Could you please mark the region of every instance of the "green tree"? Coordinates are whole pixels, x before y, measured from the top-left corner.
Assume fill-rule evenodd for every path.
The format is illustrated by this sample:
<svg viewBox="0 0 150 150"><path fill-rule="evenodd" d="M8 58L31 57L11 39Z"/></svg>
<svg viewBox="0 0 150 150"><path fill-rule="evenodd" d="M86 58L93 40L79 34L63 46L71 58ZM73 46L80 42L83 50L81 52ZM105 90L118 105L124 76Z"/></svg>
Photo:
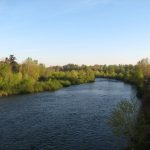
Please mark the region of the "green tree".
<svg viewBox="0 0 150 150"><path fill-rule="evenodd" d="M19 65L16 61L16 57L14 55L10 55L8 59L7 57L5 60L5 62L10 64L11 66L12 72L17 73L19 72Z"/></svg>
<svg viewBox="0 0 150 150"><path fill-rule="evenodd" d="M38 80L38 79L40 75L39 65L38 64L36 60L32 60L32 58L27 58L23 64L21 66L21 72L23 76L24 79L27 79L32 78L34 80Z"/></svg>
<svg viewBox="0 0 150 150"><path fill-rule="evenodd" d="M146 59L142 59L142 60L137 63L139 64L137 64L142 71L144 75L146 78L149 77L150 77L150 62L148 58L144 58Z"/></svg>

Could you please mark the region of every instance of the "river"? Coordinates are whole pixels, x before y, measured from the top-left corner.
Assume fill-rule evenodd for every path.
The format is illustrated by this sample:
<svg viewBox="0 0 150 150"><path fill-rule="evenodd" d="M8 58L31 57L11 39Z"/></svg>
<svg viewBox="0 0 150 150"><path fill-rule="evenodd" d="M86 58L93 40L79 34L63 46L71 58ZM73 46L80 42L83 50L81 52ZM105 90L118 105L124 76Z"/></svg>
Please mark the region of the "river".
<svg viewBox="0 0 150 150"><path fill-rule="evenodd" d="M99 78L101 79L96 79L96 82L68 87L54 92L45 92L36 94L20 95L5 97L0 97L0 150L29 150L33 149L38 150L115 150L119 149L118 145L122 145L126 146L126 139L119 139L113 135L110 127L108 124L107 120L113 110L119 101L125 98L131 98L136 97L136 91L134 87L128 84L119 81L108 79L103 79Z"/></svg>

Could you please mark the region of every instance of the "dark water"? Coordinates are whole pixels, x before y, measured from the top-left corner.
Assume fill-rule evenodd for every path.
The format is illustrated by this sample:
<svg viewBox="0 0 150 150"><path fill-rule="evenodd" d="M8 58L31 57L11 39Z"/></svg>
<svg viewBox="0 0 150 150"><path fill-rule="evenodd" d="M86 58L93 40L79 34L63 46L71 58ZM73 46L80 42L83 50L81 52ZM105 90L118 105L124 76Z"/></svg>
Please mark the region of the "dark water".
<svg viewBox="0 0 150 150"><path fill-rule="evenodd" d="M46 92L37 94L14 96L8 97L4 97L0 98L0 150L28 150L32 149L41 150L117 150L118 148L119 139L113 136L110 128L108 125L107 120L112 110L121 99L126 98L135 97L136 93L135 89L131 86L122 82L117 81L113 80L101 79L97 79L95 83L86 84L82 85L74 86L50 93ZM125 139L120 139L121 145L125 145Z"/></svg>

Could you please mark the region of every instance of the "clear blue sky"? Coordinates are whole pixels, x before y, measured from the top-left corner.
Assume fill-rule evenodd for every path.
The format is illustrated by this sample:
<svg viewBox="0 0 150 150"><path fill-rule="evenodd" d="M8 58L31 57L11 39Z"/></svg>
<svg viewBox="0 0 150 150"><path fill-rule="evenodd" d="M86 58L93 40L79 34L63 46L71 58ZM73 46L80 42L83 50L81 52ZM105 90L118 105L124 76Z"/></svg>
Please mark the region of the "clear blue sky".
<svg viewBox="0 0 150 150"><path fill-rule="evenodd" d="M140 58L150 57L150 0L0 0L0 58L8 56L10 54L14 54L20 63L22 61L29 56L42 62L48 65L63 65L68 63L85 64L117 64L121 63L123 64L136 63Z"/></svg>

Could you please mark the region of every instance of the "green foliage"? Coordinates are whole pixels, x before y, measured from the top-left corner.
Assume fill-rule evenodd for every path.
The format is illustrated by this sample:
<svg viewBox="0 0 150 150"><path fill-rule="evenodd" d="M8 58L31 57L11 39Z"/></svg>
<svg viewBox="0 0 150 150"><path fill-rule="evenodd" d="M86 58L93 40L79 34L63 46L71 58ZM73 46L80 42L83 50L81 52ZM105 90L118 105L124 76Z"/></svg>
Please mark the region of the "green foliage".
<svg viewBox="0 0 150 150"><path fill-rule="evenodd" d="M67 80L60 80L58 81L62 84L60 85L63 85L63 87L67 87L71 85L71 82Z"/></svg>
<svg viewBox="0 0 150 150"><path fill-rule="evenodd" d="M97 65L97 69L95 72L95 68L91 67L92 70L94 70L94 73L96 77L101 77L112 78L122 80L126 82L132 83L133 84L137 87L139 91L142 91L144 87L144 81L146 78L150 78L150 64L148 60L149 59L143 59L136 64L138 65L115 65L105 66L107 65L100 66L98 67Z"/></svg>
<svg viewBox="0 0 150 150"><path fill-rule="evenodd" d="M141 70L143 73L145 77L149 77L150 75L150 62L148 58L144 58L146 59L142 59L142 60L138 62L138 65Z"/></svg>
<svg viewBox="0 0 150 150"><path fill-rule="evenodd" d="M35 80L38 80L40 73L39 68L40 68L36 60L32 60L31 58L27 58L23 64L22 63L20 71L22 74L24 79L29 78L31 78Z"/></svg>
<svg viewBox="0 0 150 150"><path fill-rule="evenodd" d="M34 92L34 85L35 81L31 79L23 79L18 87L19 93L30 93Z"/></svg>
<svg viewBox="0 0 150 150"><path fill-rule="evenodd" d="M17 73L19 72L19 65L16 61L16 57L14 55L10 55L8 59L7 57L5 60L5 63L10 64L12 72Z"/></svg>
<svg viewBox="0 0 150 150"><path fill-rule="evenodd" d="M54 91L59 89L63 87L63 85L57 80L49 80L47 83L47 84L50 88L51 91Z"/></svg>
<svg viewBox="0 0 150 150"><path fill-rule="evenodd" d="M133 101L123 100L122 101L118 103L117 107L113 110L112 114L109 120L109 122L113 129L114 134L118 136L121 136L134 137L135 131L134 131L136 126L138 110L138 105L132 100Z"/></svg>
<svg viewBox="0 0 150 150"><path fill-rule="evenodd" d="M49 91L56 90L60 88L65 87L72 85L86 83L95 81L95 77L104 77L118 79L126 81L124 82L129 82L136 85L137 88L142 91L144 84L145 76L146 78L149 74L150 70L150 65L148 59L144 59L134 66L132 65L109 65L111 66L104 65L100 65L88 66L84 65L80 66L72 64L70 64L60 67L61 66L46 67L42 64L38 64L38 61L30 58L27 58L22 64L18 64L14 55L10 55L8 59L7 57L4 61L0 61L0 95L6 95L22 93L29 93L34 92Z"/></svg>
<svg viewBox="0 0 150 150"><path fill-rule="evenodd" d="M128 149L131 150L131 149L140 150L145 150L147 146L149 143L149 141L147 137L147 131L149 127L146 123L145 118L143 113L139 108L139 107L138 103L133 100L121 100L123 101L119 102L117 106L113 111L108 121L110 126L111 126L113 131L114 135L121 137L127 137L129 141Z"/></svg>
<svg viewBox="0 0 150 150"><path fill-rule="evenodd" d="M42 82L35 82L34 87L34 92L40 92L44 91L44 84L46 83Z"/></svg>

